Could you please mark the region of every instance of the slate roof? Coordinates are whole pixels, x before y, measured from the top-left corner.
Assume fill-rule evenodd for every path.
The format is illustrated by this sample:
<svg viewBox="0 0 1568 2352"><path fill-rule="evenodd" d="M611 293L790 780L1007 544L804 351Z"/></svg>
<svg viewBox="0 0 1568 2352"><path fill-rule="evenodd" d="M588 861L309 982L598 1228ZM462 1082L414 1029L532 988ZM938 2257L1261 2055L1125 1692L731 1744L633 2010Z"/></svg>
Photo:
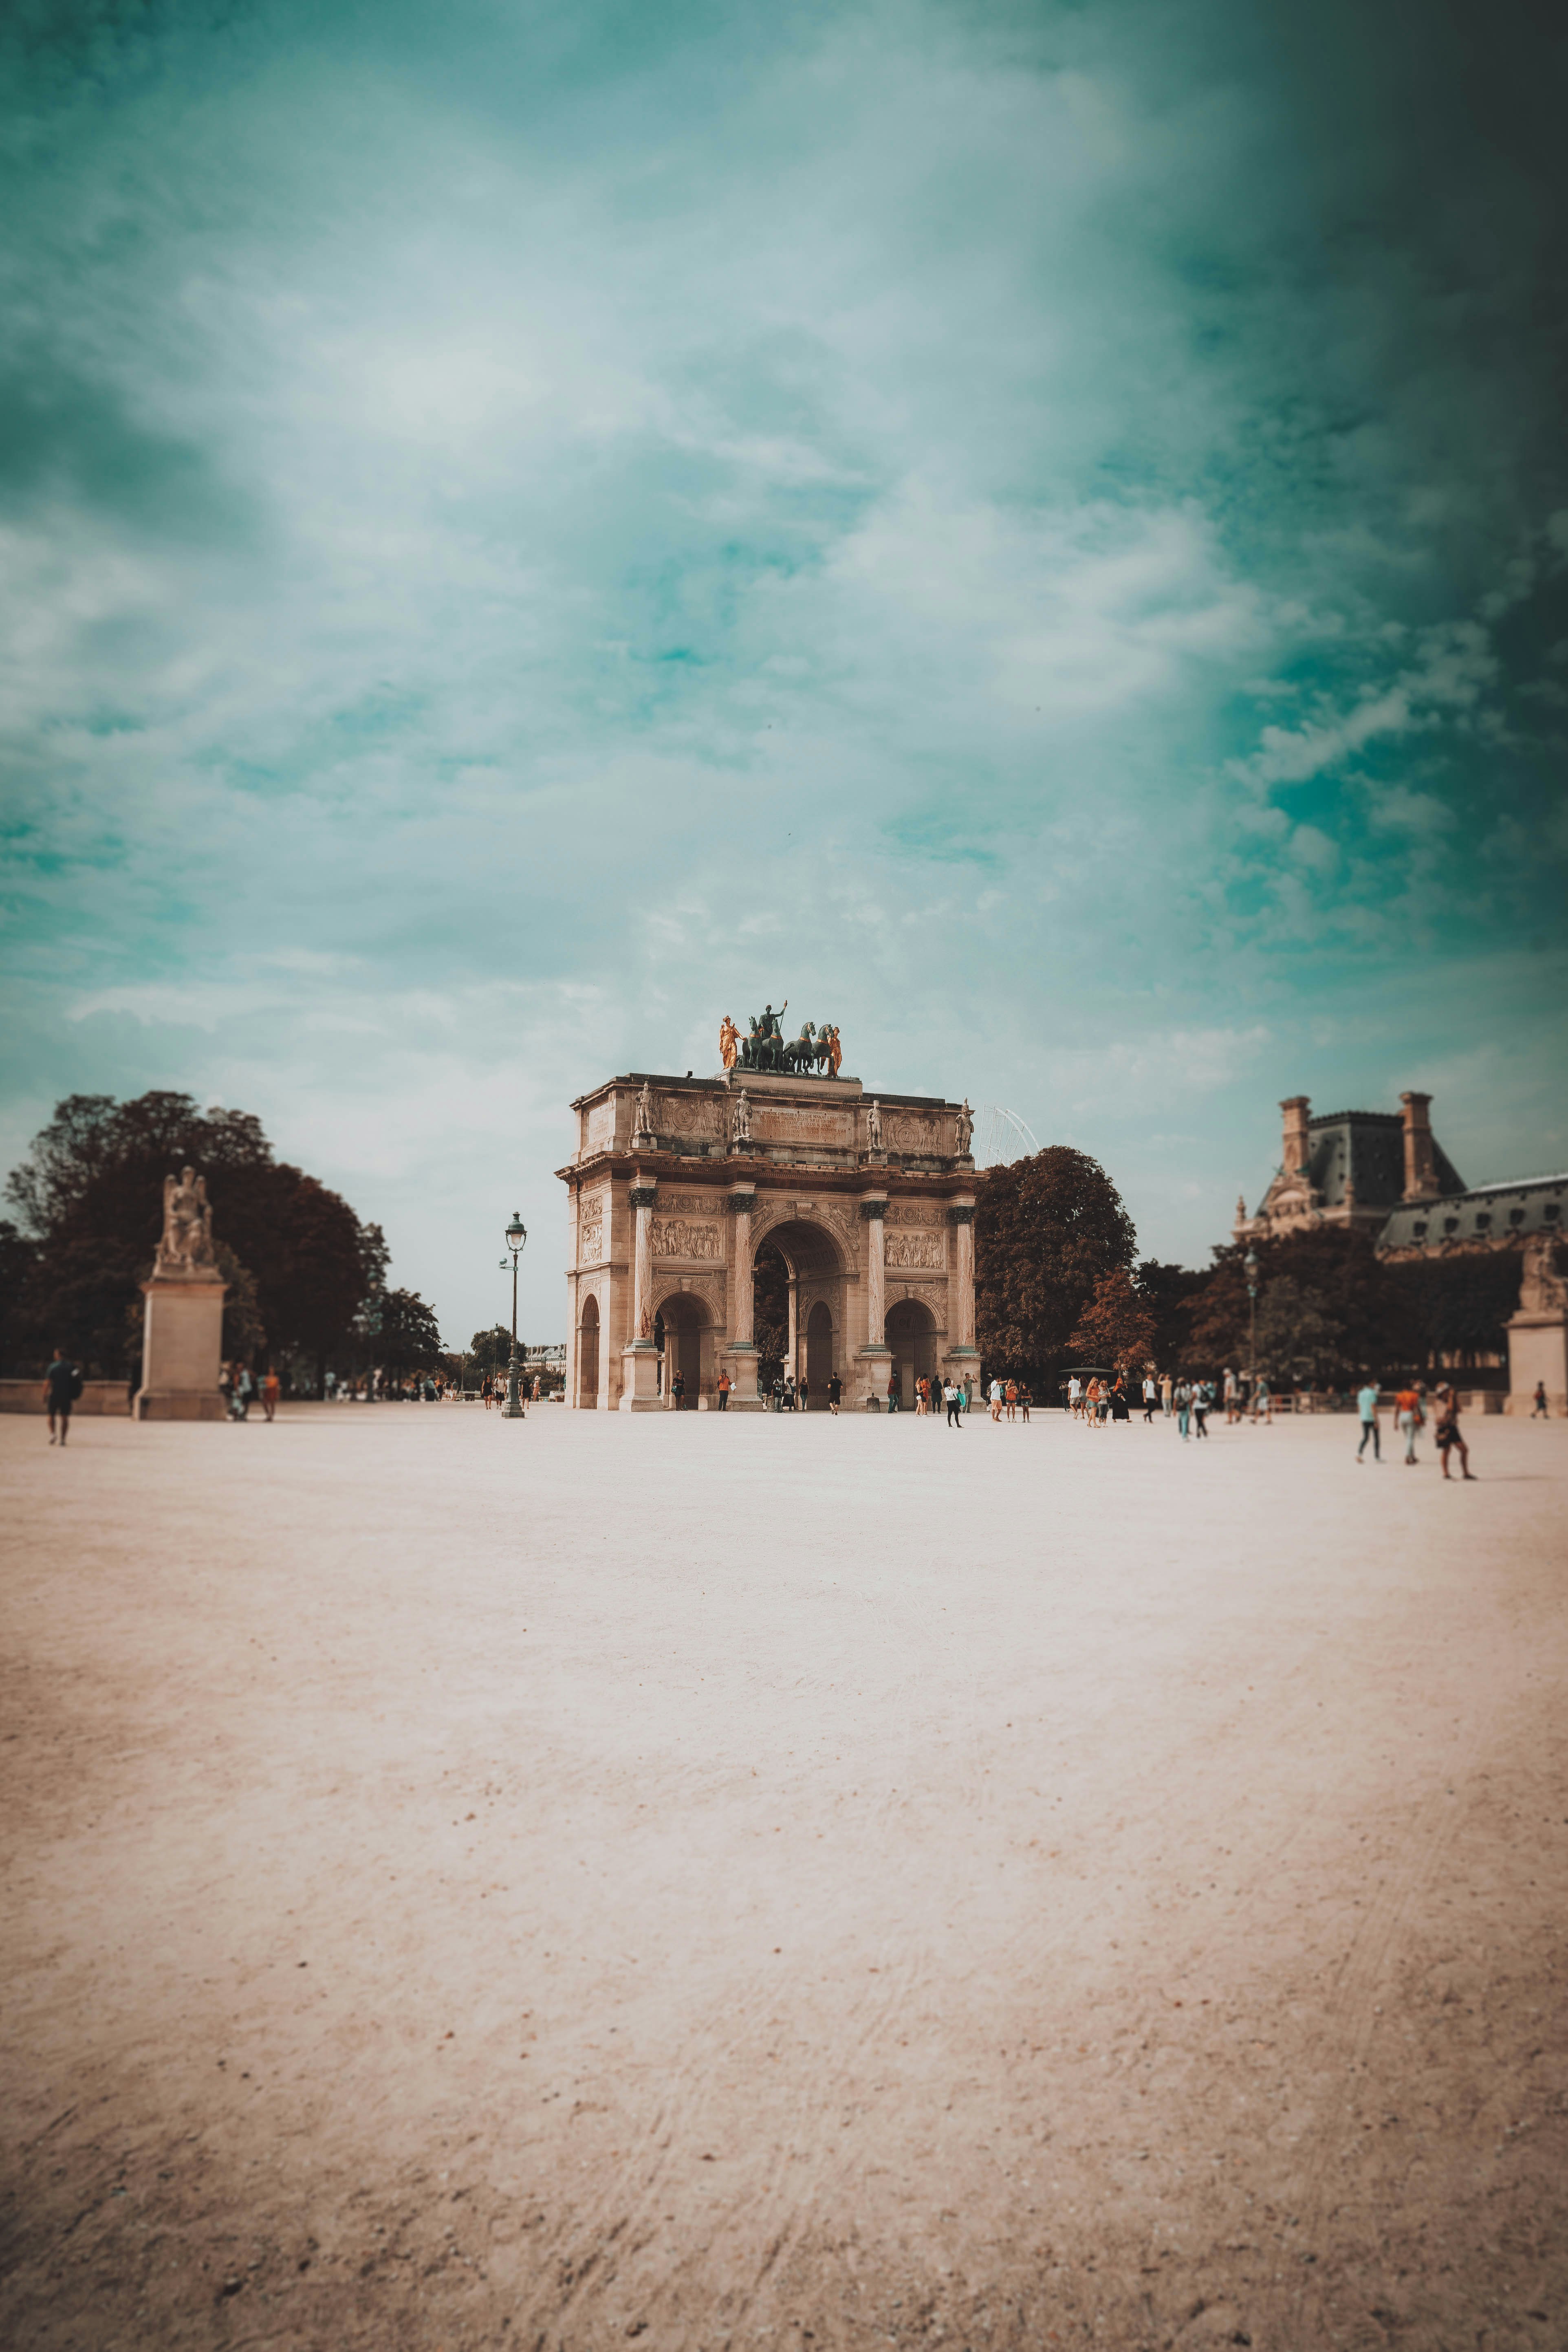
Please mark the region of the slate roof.
<svg viewBox="0 0 1568 2352"><path fill-rule="evenodd" d="M1561 1232L1568 1203L1568 1174L1506 1181L1456 1193L1435 1202L1413 1202L1396 1207L1377 1236L1378 1251L1443 1244L1491 1243L1514 1238L1522 1240L1541 1232Z"/></svg>
<svg viewBox="0 0 1568 2352"><path fill-rule="evenodd" d="M1344 1204L1347 1179L1352 1183L1356 1208L1395 1207L1405 1190L1404 1127L1401 1115L1352 1110L1315 1117L1309 1120L1309 1179L1327 1207ZM1463 1193L1464 1182L1434 1137L1434 1155L1440 1194Z"/></svg>

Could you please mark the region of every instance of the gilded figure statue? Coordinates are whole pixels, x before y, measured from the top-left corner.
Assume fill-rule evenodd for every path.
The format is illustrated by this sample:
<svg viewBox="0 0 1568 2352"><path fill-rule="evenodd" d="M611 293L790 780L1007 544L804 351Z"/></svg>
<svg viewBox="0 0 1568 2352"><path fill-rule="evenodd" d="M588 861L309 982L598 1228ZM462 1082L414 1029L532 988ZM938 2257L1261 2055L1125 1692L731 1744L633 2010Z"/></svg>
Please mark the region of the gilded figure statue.
<svg viewBox="0 0 1568 2352"><path fill-rule="evenodd" d="M739 1032L731 1015L726 1012L721 1024L720 1036L720 1045L722 1066L727 1071L734 1067L739 1051Z"/></svg>

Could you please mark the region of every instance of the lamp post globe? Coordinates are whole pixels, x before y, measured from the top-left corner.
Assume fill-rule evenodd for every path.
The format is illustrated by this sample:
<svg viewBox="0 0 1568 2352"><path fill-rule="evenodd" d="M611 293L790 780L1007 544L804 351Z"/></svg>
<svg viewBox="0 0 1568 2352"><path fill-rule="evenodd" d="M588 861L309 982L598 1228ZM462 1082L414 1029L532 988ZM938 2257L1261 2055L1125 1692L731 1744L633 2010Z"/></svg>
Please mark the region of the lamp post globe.
<svg viewBox="0 0 1568 2352"><path fill-rule="evenodd" d="M517 1326L518 1267L521 1252L526 1244L528 1230L515 1210L504 1235L509 1255L512 1278L511 1346L508 1370L506 1400L502 1409L502 1418L520 1419L524 1417L524 1408L521 1395L521 1365L518 1347ZM504 1270L509 1259L503 1259L501 1265Z"/></svg>

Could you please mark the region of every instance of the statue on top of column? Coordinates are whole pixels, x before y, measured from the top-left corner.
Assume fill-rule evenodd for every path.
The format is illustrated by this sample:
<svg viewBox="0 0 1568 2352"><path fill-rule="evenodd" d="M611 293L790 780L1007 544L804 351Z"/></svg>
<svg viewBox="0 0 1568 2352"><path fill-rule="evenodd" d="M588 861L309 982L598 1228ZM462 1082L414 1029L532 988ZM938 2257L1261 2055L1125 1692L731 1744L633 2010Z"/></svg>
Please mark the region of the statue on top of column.
<svg viewBox="0 0 1568 2352"><path fill-rule="evenodd" d="M154 1276L180 1277L206 1273L214 1268L211 1214L204 1179L187 1166L179 1176L167 1175L163 1187L163 1227L155 1256Z"/></svg>

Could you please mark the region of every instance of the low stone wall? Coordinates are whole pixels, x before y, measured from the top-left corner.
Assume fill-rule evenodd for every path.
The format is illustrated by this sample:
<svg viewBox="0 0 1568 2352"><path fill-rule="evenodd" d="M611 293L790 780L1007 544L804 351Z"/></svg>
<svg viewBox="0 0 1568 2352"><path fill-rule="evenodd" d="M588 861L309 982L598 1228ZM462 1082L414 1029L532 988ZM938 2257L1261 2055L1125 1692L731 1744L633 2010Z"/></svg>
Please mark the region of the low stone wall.
<svg viewBox="0 0 1568 2352"><path fill-rule="evenodd" d="M74 1415L130 1417L130 1402L127 1386L124 1381L87 1381L81 1395L72 1406ZM0 1412L44 1414L42 1379L24 1381L10 1379L0 1380Z"/></svg>

